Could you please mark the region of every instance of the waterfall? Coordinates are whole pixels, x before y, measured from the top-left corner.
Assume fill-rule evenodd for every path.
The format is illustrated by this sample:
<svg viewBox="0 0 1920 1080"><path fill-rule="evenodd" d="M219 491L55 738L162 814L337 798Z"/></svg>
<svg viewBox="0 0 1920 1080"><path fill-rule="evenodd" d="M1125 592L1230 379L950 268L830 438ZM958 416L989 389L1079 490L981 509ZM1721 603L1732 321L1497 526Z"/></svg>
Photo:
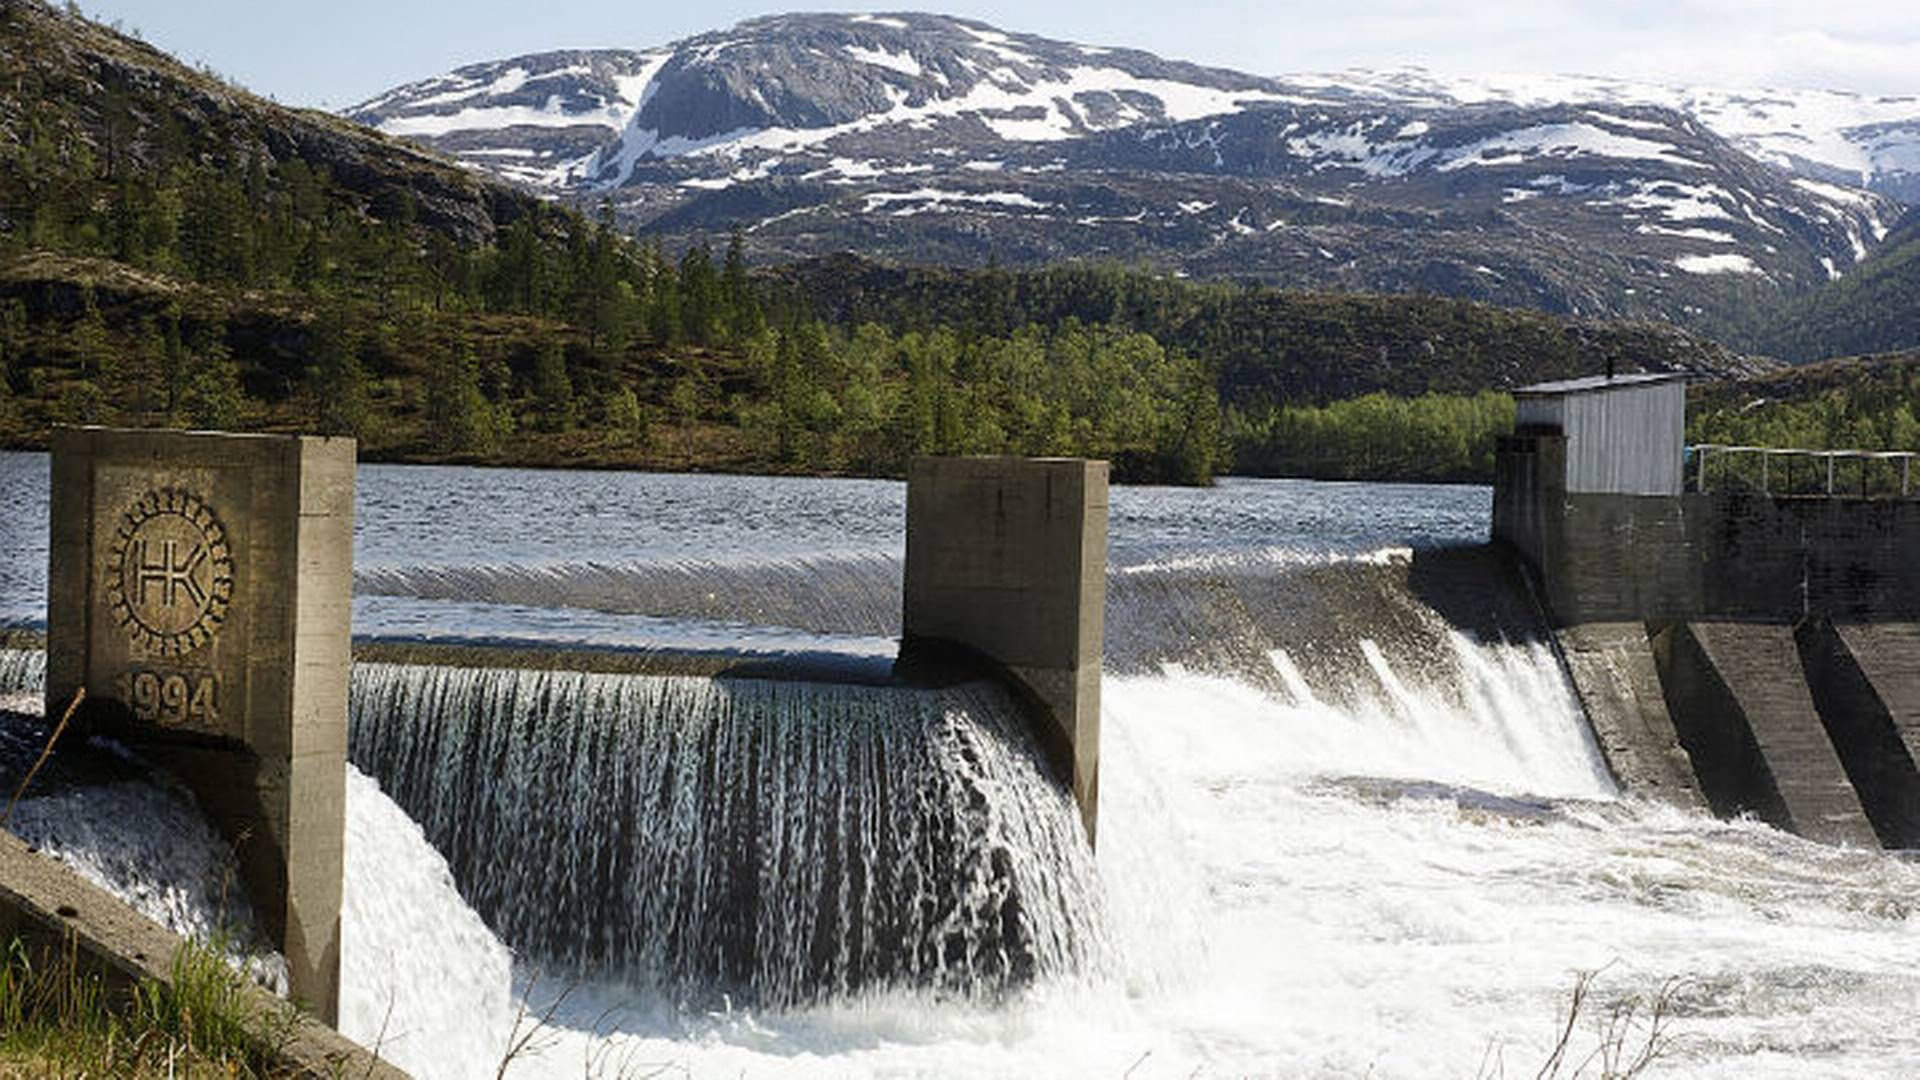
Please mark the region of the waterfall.
<svg viewBox="0 0 1920 1080"><path fill-rule="evenodd" d="M24 712L38 712L41 708L40 700L44 692L46 668L46 652L42 649L0 648L0 709Z"/></svg>
<svg viewBox="0 0 1920 1080"><path fill-rule="evenodd" d="M522 957L686 997L792 1004L869 989L908 985L973 998L1087 968L1104 954L1098 886L1077 813L1025 733L1025 722L1002 690L975 683L932 692L889 687L526 670L360 664L351 695L351 755L419 824L446 858L467 900Z"/></svg>

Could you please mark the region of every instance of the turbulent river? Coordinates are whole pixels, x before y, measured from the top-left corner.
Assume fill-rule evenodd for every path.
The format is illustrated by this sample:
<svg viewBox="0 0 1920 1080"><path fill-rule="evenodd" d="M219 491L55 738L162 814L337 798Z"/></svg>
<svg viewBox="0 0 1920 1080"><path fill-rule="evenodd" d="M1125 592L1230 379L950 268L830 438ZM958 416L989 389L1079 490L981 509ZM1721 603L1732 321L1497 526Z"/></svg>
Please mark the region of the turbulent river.
<svg viewBox="0 0 1920 1080"><path fill-rule="evenodd" d="M1595 972L1562 1076L1605 1043L1603 1024L1626 1007L1664 1009L1659 1076L1891 1076L1920 1074L1920 864L1619 797L1528 603L1485 550L1485 489L1231 481L1207 491L1120 488L1113 492L1098 854L992 686L919 693L877 684L898 632L903 486L884 482L363 467L357 509L355 635L390 647L354 673L341 1026L422 1077L490 1077L524 1034L507 1075L1534 1076L1548 1060L1576 978ZM165 922L192 933L214 923L225 854L173 788L110 753L23 803L15 828ZM435 668L405 657L420 642L671 649L832 662L838 682ZM46 458L0 454L0 532L17 559L0 567L0 623L43 624ZM0 648L0 707L38 711L39 653ZM30 716L3 732L16 749L36 745Z"/></svg>

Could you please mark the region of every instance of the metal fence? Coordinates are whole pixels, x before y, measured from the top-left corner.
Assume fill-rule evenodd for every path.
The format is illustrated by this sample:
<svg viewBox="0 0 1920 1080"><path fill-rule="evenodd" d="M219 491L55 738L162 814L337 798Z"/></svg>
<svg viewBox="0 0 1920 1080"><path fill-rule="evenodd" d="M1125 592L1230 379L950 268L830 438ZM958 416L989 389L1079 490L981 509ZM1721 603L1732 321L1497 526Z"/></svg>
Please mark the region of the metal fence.
<svg viewBox="0 0 1920 1080"><path fill-rule="evenodd" d="M1848 498L1910 498L1919 496L1913 464L1917 452L1891 451L1783 449L1712 444L1687 446L1683 481L1687 491L1743 490L1773 495Z"/></svg>

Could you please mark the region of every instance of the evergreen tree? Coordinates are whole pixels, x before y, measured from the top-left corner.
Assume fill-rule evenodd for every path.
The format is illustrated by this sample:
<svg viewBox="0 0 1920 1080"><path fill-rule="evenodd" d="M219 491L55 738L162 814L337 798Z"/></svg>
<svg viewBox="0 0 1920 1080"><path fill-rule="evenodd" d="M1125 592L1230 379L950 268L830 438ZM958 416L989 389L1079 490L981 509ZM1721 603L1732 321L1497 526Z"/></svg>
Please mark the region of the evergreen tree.
<svg viewBox="0 0 1920 1080"><path fill-rule="evenodd" d="M759 333L765 324L764 315L751 286L745 261L743 234L737 227L731 235L725 257L719 285L720 304L725 316L727 339L736 343L744 341Z"/></svg>
<svg viewBox="0 0 1920 1080"><path fill-rule="evenodd" d="M534 407L537 426L546 431L559 432L570 430L575 422L573 386L568 372L563 345L557 338L550 337L543 341L536 356L534 374Z"/></svg>
<svg viewBox="0 0 1920 1080"><path fill-rule="evenodd" d="M312 418L318 430L324 434L361 435L366 424L366 377L358 353L358 341L348 328L349 315L335 309L316 317L312 327L312 358L307 367L308 387L312 404Z"/></svg>
<svg viewBox="0 0 1920 1080"><path fill-rule="evenodd" d="M476 360L471 351L465 348L438 354L429 370L423 404L429 446L436 451L448 453L488 453L494 448L500 428L494 411L480 390Z"/></svg>
<svg viewBox="0 0 1920 1080"><path fill-rule="evenodd" d="M69 334L69 346L82 378L93 379L101 377L114 363L115 358L103 316L98 306L93 288L89 285L82 288L82 313Z"/></svg>
<svg viewBox="0 0 1920 1080"><path fill-rule="evenodd" d="M224 340L225 328L221 323L210 323L202 326L195 335L189 354L183 397L184 410L193 427L204 429L229 429L237 427L242 417L245 399L237 369Z"/></svg>
<svg viewBox="0 0 1920 1080"><path fill-rule="evenodd" d="M682 257L678 277L680 328L688 343L703 346L711 345L715 339L715 328L719 297L719 284L714 272L710 248L702 243L690 246Z"/></svg>

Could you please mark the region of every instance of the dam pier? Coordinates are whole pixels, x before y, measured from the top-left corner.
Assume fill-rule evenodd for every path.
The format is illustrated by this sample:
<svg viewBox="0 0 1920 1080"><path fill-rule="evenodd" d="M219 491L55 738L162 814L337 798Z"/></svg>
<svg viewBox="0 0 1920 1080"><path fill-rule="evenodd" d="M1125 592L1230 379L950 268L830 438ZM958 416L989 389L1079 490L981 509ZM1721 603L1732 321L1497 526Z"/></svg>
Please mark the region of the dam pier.
<svg viewBox="0 0 1920 1080"><path fill-rule="evenodd" d="M1809 838L1861 846L1920 847L1920 560L1920 502L1913 500L1905 457L1806 451L1798 485L1779 463L1794 460L1783 452L1748 451L1755 466L1745 474L1724 467L1740 460L1730 449L1684 447L1685 381L1678 375L1629 375L1537 385L1516 392L1516 432L1498 444L1492 535L1524 561L1604 756L1623 788L1685 804L1705 803L1722 816L1746 813ZM1836 483L1836 471L1855 470L1858 484Z"/></svg>

